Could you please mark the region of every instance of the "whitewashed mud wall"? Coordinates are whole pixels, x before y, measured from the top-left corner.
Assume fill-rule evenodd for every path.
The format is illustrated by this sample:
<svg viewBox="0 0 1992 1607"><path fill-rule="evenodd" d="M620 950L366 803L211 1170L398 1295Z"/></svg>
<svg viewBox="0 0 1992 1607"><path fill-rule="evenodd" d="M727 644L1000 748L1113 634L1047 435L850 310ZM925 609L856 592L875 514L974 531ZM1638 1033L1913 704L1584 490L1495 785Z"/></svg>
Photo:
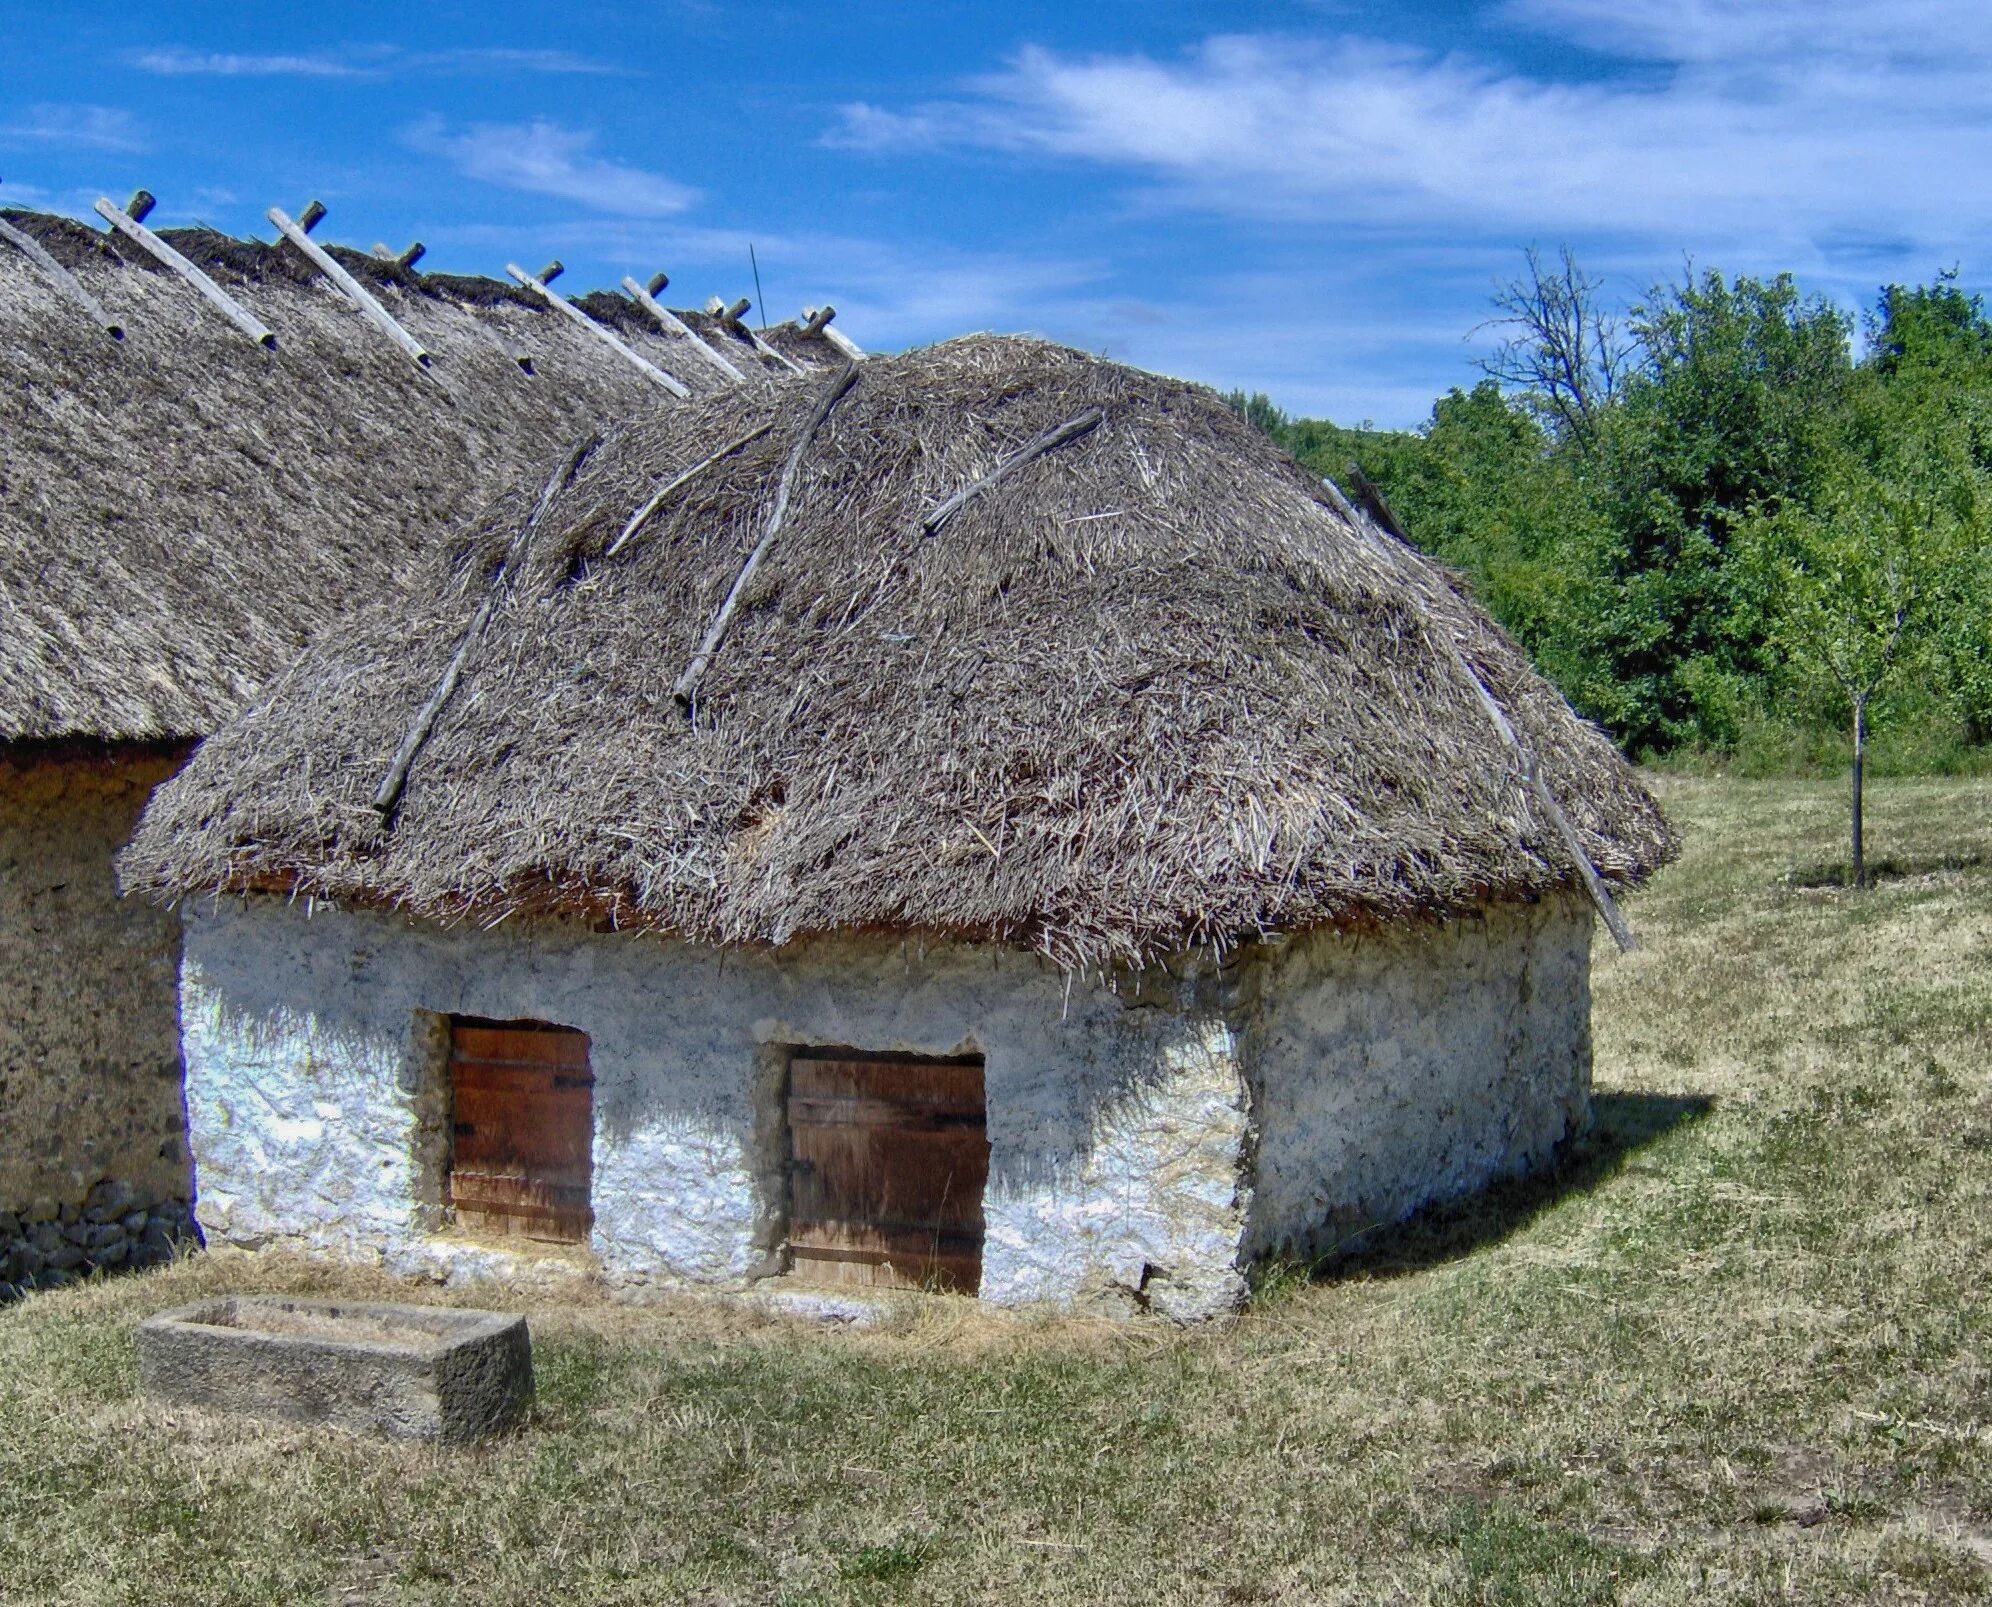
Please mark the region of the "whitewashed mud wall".
<svg viewBox="0 0 1992 1607"><path fill-rule="evenodd" d="M189 1169L181 1096L176 996L180 922L172 912L117 897L113 863L153 786L178 767L178 750L146 745L18 745L0 746L0 1300L23 1288L55 1286L82 1272L162 1259L188 1227Z"/></svg>
<svg viewBox="0 0 1992 1607"><path fill-rule="evenodd" d="M1581 895L1496 907L1485 914L1380 937L1316 933L1268 950L1244 1033L1257 1145L1245 1252L1250 1258L1277 1252L1307 1261L1358 1243L1362 1231L1540 1164L1588 1119L1591 1057L1589 976L1593 915Z"/></svg>
<svg viewBox="0 0 1992 1607"><path fill-rule="evenodd" d="M288 1242L444 1275L522 1269L440 1231L447 1114L442 1069L448 1013L551 1020L589 1033L595 1082L594 1249L613 1283L742 1285L779 1269L785 1195L780 1090L788 1045L985 1055L991 1159L982 1294L991 1300L1146 1306L1188 1319L1229 1308L1243 1291L1241 1267L1269 1252L1311 1258L1347 1244L1364 1229L1541 1162L1586 1119L1590 1067L1588 907L1562 898L1381 936L1308 935L1234 961L1220 983L1153 976L1124 995L1078 985L1027 954L957 945L847 940L744 953L546 925L453 933L383 917L251 899L189 910L182 1008L200 1219L212 1239L246 1245Z"/></svg>
<svg viewBox="0 0 1992 1607"><path fill-rule="evenodd" d="M552 925L449 932L381 916L254 899L187 907L182 1014L200 1219L212 1242L292 1242L417 1270L479 1269L479 1255L437 1233L443 1149L439 1017L452 1013L549 1020L588 1032L595 1080L594 1249L616 1283L741 1283L776 1269L781 1232L779 1045L826 1045L985 1057L990 1160L982 1296L995 1301L1125 1302L1190 1318L1230 1307L1243 1291L1237 1253L1245 1222L1246 1099L1232 1032L1212 1015L1067 985L1061 972L1023 953L958 945L848 940L742 953Z"/></svg>

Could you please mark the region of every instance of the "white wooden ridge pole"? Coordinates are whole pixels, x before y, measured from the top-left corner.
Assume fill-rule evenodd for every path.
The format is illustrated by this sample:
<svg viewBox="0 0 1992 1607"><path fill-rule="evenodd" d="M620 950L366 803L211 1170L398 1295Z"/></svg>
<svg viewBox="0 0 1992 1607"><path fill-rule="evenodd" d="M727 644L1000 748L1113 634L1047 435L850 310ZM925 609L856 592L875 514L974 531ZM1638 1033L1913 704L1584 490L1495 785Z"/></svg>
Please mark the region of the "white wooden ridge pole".
<svg viewBox="0 0 1992 1607"><path fill-rule="evenodd" d="M364 317L391 340L426 373L431 362L430 354L410 335L348 271L310 238L307 231L325 212L314 200L299 221L294 221L276 206L268 209L266 216L285 238L317 266Z"/></svg>
<svg viewBox="0 0 1992 1607"><path fill-rule="evenodd" d="M628 275L621 280L624 290L659 323L665 331L689 341L693 351L714 366L733 383L744 383L746 376L725 358L704 343L693 330L656 299L656 294L668 281L663 274L654 276L651 287L647 288Z"/></svg>
<svg viewBox="0 0 1992 1607"><path fill-rule="evenodd" d="M678 379L650 362L550 287L549 281L562 271L562 266L556 261L551 263L537 276L529 274L515 263L506 263L506 272L519 284L536 292L548 305L569 318L620 354L624 359L681 399L692 394Z"/></svg>
<svg viewBox="0 0 1992 1607"><path fill-rule="evenodd" d="M707 311L722 322L728 329L748 340L758 352L790 372L799 375L807 373L807 369L776 349L744 322L744 314L751 309L752 303L744 297L729 305L716 296L708 300Z"/></svg>
<svg viewBox="0 0 1992 1607"><path fill-rule="evenodd" d="M857 343L830 326L836 315L834 306L826 305L819 308L804 308L802 315L797 321L797 327L804 336L820 335L850 360L862 360L867 355Z"/></svg>
<svg viewBox="0 0 1992 1607"><path fill-rule="evenodd" d="M134 196L131 205L134 216L101 197L94 204L94 210L121 233L131 239L194 288L249 338L267 348L274 348L277 339L269 329L240 306L194 264L144 226L141 220L155 203L149 193L141 190Z"/></svg>
<svg viewBox="0 0 1992 1607"><path fill-rule="evenodd" d="M27 256L50 280L59 291L80 307L115 340L123 340L124 329L109 316L95 298L31 236L0 218L0 237Z"/></svg>

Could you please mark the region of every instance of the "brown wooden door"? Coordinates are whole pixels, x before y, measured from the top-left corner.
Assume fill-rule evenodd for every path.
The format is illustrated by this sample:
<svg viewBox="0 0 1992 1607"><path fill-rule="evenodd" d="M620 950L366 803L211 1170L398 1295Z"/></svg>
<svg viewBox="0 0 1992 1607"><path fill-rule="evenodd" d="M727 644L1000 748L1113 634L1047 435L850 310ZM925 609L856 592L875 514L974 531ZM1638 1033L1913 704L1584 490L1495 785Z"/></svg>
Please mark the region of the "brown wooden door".
<svg viewBox="0 0 1992 1607"><path fill-rule="evenodd" d="M475 1230L544 1240L586 1242L591 1226L592 1076L589 1069L587 1036L573 1029L526 1021L500 1022L452 1018L450 1064L453 1104L453 1143L448 1198L460 1225Z"/></svg>
<svg viewBox="0 0 1992 1607"><path fill-rule="evenodd" d="M983 1063L820 1052L794 1055L790 1068L791 1203L789 1241L793 1275L806 1282L941 1287L973 1293L979 1288L984 1228L983 1203L988 1157Z"/></svg>

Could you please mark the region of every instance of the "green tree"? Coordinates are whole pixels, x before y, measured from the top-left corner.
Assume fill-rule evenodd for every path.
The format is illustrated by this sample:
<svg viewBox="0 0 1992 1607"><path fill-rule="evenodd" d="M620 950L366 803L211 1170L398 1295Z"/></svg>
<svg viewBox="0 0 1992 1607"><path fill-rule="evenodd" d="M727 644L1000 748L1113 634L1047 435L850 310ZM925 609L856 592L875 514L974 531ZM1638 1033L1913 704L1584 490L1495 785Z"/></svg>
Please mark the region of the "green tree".
<svg viewBox="0 0 1992 1607"><path fill-rule="evenodd" d="M1766 638L1797 690L1823 691L1849 722L1851 738L1851 853L1854 885L1865 886L1864 777L1871 712L1885 683L1907 664L1926 658L1956 597L1947 582L1961 538L1974 522L1974 488L1950 474L1940 459L1901 458L1884 472L1850 457L1835 467L1811 508L1789 505L1757 523L1741 541L1767 579Z"/></svg>
<svg viewBox="0 0 1992 1607"><path fill-rule="evenodd" d="M1640 354L1600 432L1592 476L1612 539L1601 554L1599 648L1622 692L1617 734L1632 750L1665 750L1687 740L1720 745L1733 741L1763 674L1764 600L1729 563L1731 539L1742 520L1809 500L1828 452L1841 435L1852 366L1847 320L1826 301L1802 296L1788 274L1769 281L1709 273L1654 293L1633 319Z"/></svg>

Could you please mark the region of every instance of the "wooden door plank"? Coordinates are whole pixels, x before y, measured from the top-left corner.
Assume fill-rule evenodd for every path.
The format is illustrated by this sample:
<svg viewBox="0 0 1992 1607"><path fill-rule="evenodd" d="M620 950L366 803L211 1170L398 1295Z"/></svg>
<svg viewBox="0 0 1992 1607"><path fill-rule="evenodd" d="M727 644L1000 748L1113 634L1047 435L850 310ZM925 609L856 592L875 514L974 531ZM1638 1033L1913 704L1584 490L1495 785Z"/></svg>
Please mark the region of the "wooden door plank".
<svg viewBox="0 0 1992 1607"><path fill-rule="evenodd" d="M586 1034L548 1024L456 1020L452 1022L450 1069L453 1099L453 1148L448 1197L459 1224L485 1232L573 1242L585 1241L592 1225L592 1086Z"/></svg>
<svg viewBox="0 0 1992 1607"><path fill-rule="evenodd" d="M802 1281L886 1285L936 1285L973 1291L979 1286L988 1157L983 1068L979 1062L817 1052L792 1058L787 1108L792 1154L789 1242L792 1273Z"/></svg>

